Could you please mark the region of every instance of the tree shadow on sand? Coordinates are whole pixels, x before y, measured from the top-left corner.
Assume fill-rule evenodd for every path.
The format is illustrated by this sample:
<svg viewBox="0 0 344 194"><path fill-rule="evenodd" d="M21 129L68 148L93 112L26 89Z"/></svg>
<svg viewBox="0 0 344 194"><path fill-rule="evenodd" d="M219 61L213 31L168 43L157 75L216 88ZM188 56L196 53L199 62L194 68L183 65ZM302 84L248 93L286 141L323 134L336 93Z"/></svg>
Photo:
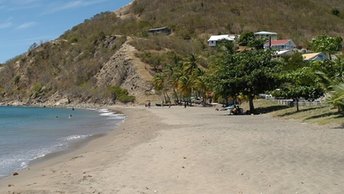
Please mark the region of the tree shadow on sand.
<svg viewBox="0 0 344 194"><path fill-rule="evenodd" d="M277 115L282 117L285 116L289 116L295 114L309 111L314 110L321 108L322 107L314 107L310 108L304 109L297 111L296 110L292 112L288 112L280 115Z"/></svg>
<svg viewBox="0 0 344 194"><path fill-rule="evenodd" d="M344 129L344 123L342 123L342 124L336 127L333 128L335 129Z"/></svg>
<svg viewBox="0 0 344 194"><path fill-rule="evenodd" d="M336 112L328 112L330 113L325 113L317 115L312 116L305 119L303 120L319 119L317 118L327 117L334 116L334 118L344 118L344 115L340 113Z"/></svg>
<svg viewBox="0 0 344 194"><path fill-rule="evenodd" d="M259 107L255 109L255 112L258 114L265 114L270 113L272 112L281 110L289 108L289 106L281 105L273 105L275 106L263 107Z"/></svg>

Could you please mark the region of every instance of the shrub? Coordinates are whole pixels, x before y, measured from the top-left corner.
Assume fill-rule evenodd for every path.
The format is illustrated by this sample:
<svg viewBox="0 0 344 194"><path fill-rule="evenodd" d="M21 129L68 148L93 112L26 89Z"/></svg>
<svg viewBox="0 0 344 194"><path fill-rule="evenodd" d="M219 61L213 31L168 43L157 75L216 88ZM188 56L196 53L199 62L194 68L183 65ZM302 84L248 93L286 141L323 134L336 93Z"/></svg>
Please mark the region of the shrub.
<svg viewBox="0 0 344 194"><path fill-rule="evenodd" d="M16 86L19 82L21 77L22 76L18 75L14 78L14 83Z"/></svg>
<svg viewBox="0 0 344 194"><path fill-rule="evenodd" d="M122 88L118 86L111 86L110 85L109 90L112 96L112 100L114 104L117 100L123 103L127 103L136 101L134 96L130 96L127 90Z"/></svg>
<svg viewBox="0 0 344 194"><path fill-rule="evenodd" d="M340 11L336 8L335 8L331 10L332 15L339 16L340 15Z"/></svg>

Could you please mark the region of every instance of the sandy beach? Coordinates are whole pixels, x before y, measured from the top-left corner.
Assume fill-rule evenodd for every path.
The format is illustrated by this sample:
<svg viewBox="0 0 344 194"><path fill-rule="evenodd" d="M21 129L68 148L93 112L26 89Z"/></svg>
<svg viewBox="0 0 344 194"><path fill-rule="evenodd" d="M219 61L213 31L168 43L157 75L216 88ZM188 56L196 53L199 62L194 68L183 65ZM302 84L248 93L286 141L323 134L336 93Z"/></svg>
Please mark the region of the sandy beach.
<svg viewBox="0 0 344 194"><path fill-rule="evenodd" d="M195 194L222 193L332 193L344 193L344 128L334 128L323 126L316 126L295 121L289 121L273 118L269 115L241 116L229 116L213 108L153 107L149 109L142 107L110 107L122 112L128 116L127 120L115 130L107 135L93 140L73 151L35 163L15 176L11 176L0 181L0 193L110 193L137 193L142 194L147 193Z"/></svg>

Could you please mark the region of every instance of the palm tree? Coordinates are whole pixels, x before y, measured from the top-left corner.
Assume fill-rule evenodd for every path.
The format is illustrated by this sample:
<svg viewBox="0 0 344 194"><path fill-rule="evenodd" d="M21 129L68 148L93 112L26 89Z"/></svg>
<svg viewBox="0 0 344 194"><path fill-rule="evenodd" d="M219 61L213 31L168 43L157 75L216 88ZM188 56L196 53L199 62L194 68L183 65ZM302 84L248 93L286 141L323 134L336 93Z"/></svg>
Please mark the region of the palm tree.
<svg viewBox="0 0 344 194"><path fill-rule="evenodd" d="M200 73L194 81L194 88L197 92L198 90L199 95L201 96L203 100L202 99L202 104L205 105L206 103L206 95L209 90L209 88L207 84L205 73L205 72L201 70Z"/></svg>
<svg viewBox="0 0 344 194"><path fill-rule="evenodd" d="M321 83L323 87L327 91L329 96L327 99L328 102L338 108L338 112L343 112L344 110L344 82L342 72L339 73L339 74L332 78L329 78L325 73L321 72L317 72L317 74L321 81Z"/></svg>
<svg viewBox="0 0 344 194"><path fill-rule="evenodd" d="M336 85L334 85L330 88L332 88L332 91L329 92L329 95L328 102L332 104L336 107L338 108L338 112L343 112L344 110L344 84L343 82Z"/></svg>
<svg viewBox="0 0 344 194"><path fill-rule="evenodd" d="M190 55L182 64L182 71L180 75L179 76L178 88L181 93L183 95L185 102L187 98L189 100L194 91L197 92L197 85L200 86L199 81L200 83L199 77L204 74L203 72L197 63L197 59L195 55Z"/></svg>
<svg viewBox="0 0 344 194"><path fill-rule="evenodd" d="M161 92L162 96L163 94L164 102L166 102L170 101L170 98L167 92L168 91L167 80L164 78L166 77L164 73L159 73L155 75L153 79L153 83L154 87L155 88L157 92Z"/></svg>

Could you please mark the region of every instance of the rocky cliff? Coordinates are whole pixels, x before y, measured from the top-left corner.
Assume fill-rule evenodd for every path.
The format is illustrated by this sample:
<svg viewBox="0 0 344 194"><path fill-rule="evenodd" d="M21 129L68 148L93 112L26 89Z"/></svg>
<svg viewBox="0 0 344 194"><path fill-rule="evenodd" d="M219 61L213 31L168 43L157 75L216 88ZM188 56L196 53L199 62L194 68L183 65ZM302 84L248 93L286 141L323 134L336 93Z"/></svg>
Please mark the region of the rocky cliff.
<svg viewBox="0 0 344 194"><path fill-rule="evenodd" d="M63 90L52 85L57 81L59 83L63 81L64 74L57 75L47 78L47 83L35 82L39 79L34 77L32 72L38 64L34 56L39 55L40 50L47 51L42 48L36 48L31 54L27 53L25 57L14 61L13 64L1 68L0 74L10 76L12 82L6 86L0 88L0 92L2 92L1 104L7 104L18 105L27 104L48 105L52 106L57 105L78 104L85 103L90 104L94 103L99 104L110 104L114 103L107 91L110 86L118 86L126 90L132 95L136 97L136 103L143 103L153 95L154 93L151 81L153 77L146 68L148 65L140 61L134 54L138 51L126 41L105 61L101 61L100 67L97 72L88 79L93 81L94 85L89 84L79 87L70 87ZM15 91L7 93L3 91L15 87L17 91L23 90L23 88L29 88L27 91L20 93ZM78 57L83 53L79 53L73 60L79 60ZM74 75L69 75L77 77L79 72L77 70ZM85 92L93 90L99 94ZM87 87L83 94L82 87ZM100 55L97 50L94 55ZM43 68L44 73L49 73ZM29 83L34 83L33 86ZM115 44L110 42L109 44ZM51 46L53 43L49 43ZM27 58L30 58L29 62Z"/></svg>
<svg viewBox="0 0 344 194"><path fill-rule="evenodd" d="M134 95L139 103L145 102L147 95L153 94L152 80L152 76L145 67L148 66L139 60L133 53L137 52L135 48L126 42L122 46L110 59L95 76L97 83L98 87L105 87L114 85L119 86L129 91L129 94Z"/></svg>

